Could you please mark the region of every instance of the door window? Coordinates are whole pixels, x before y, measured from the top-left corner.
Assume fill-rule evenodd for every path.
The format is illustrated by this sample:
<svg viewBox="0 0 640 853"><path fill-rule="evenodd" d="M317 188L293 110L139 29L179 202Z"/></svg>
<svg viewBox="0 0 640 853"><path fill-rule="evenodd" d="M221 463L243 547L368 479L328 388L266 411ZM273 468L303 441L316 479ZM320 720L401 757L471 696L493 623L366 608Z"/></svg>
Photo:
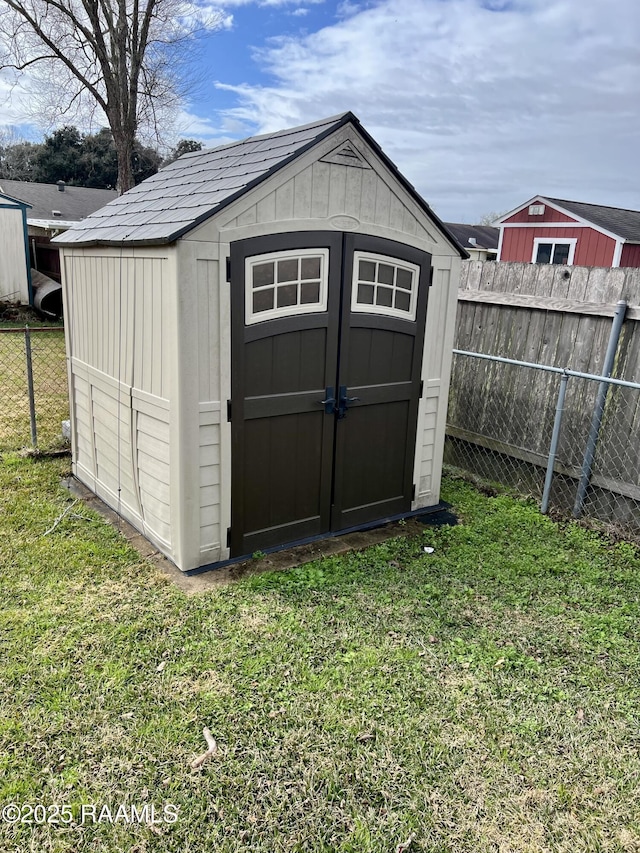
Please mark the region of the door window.
<svg viewBox="0 0 640 853"><path fill-rule="evenodd" d="M352 299L352 311L360 313L372 313L400 317L414 322L416 316L417 288L419 277L419 267L407 262L401 262L386 256L360 252L354 252Z"/></svg>
<svg viewBox="0 0 640 853"><path fill-rule="evenodd" d="M324 249L299 250L295 253L277 252L246 258L245 296L246 310L246 323L251 324L276 318L327 310L328 250Z"/></svg>

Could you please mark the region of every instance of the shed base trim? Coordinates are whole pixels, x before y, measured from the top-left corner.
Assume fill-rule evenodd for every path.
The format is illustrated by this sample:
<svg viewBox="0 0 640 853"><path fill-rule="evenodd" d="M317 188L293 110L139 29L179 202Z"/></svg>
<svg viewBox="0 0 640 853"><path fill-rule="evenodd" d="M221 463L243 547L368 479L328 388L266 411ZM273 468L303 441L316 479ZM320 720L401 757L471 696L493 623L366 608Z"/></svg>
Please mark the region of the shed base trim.
<svg viewBox="0 0 640 853"><path fill-rule="evenodd" d="M261 553L270 554L296 547L353 533L378 528L390 523L396 522L405 519L435 515L449 509L452 505L442 501L437 504L390 516L368 523L308 537L268 548L261 549ZM226 568L252 559L253 555L249 553L223 561L207 564L190 570L182 571L185 576L193 576ZM428 524L428 520L425 520L424 524Z"/></svg>

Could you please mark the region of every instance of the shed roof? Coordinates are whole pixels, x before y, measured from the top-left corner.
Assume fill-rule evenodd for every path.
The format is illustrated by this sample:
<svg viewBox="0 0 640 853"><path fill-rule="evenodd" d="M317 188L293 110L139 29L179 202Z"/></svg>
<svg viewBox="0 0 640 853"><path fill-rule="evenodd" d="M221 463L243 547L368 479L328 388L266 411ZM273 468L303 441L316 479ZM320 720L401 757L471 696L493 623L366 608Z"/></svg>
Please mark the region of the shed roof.
<svg viewBox="0 0 640 853"><path fill-rule="evenodd" d="M464 258L467 254L414 188L401 174L351 112L281 131L252 137L215 148L186 154L56 238L55 242L64 245L79 245L165 244L173 242L298 157L344 125L351 123L381 158L429 217L460 251Z"/></svg>
<svg viewBox="0 0 640 853"><path fill-rule="evenodd" d="M118 196L116 191L72 186L65 184L63 193L56 184L50 184L7 180L0 178L0 192L29 205L28 220L37 220L54 221L63 227L70 221L80 221ZM54 215L53 211L58 211L60 215Z"/></svg>

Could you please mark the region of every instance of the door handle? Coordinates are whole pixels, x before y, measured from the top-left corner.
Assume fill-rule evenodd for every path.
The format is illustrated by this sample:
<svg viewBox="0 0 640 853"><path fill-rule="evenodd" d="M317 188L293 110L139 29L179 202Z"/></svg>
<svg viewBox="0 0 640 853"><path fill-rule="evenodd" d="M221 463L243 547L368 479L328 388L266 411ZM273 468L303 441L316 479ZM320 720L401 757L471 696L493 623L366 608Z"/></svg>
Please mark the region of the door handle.
<svg viewBox="0 0 640 853"><path fill-rule="evenodd" d="M340 386L339 392L338 419L342 419L346 416L348 409L348 404L354 402L359 401L360 397L349 397L348 395L347 386Z"/></svg>
<svg viewBox="0 0 640 853"><path fill-rule="evenodd" d="M333 395L334 391L333 387L328 386L325 391L325 399L321 401L316 401L321 405L325 406L325 414L334 414L336 410L335 407L336 400Z"/></svg>

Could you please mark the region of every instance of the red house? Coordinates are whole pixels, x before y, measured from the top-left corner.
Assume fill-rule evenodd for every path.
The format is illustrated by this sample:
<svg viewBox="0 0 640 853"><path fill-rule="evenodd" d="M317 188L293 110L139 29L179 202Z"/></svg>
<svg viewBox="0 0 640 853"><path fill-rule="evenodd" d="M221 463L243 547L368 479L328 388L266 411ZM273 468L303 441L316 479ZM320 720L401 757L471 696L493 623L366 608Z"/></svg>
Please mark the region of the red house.
<svg viewBox="0 0 640 853"><path fill-rule="evenodd" d="M500 230L497 261L506 261L612 267L640 267L640 211L636 211L540 196L536 196L503 216L494 223Z"/></svg>

